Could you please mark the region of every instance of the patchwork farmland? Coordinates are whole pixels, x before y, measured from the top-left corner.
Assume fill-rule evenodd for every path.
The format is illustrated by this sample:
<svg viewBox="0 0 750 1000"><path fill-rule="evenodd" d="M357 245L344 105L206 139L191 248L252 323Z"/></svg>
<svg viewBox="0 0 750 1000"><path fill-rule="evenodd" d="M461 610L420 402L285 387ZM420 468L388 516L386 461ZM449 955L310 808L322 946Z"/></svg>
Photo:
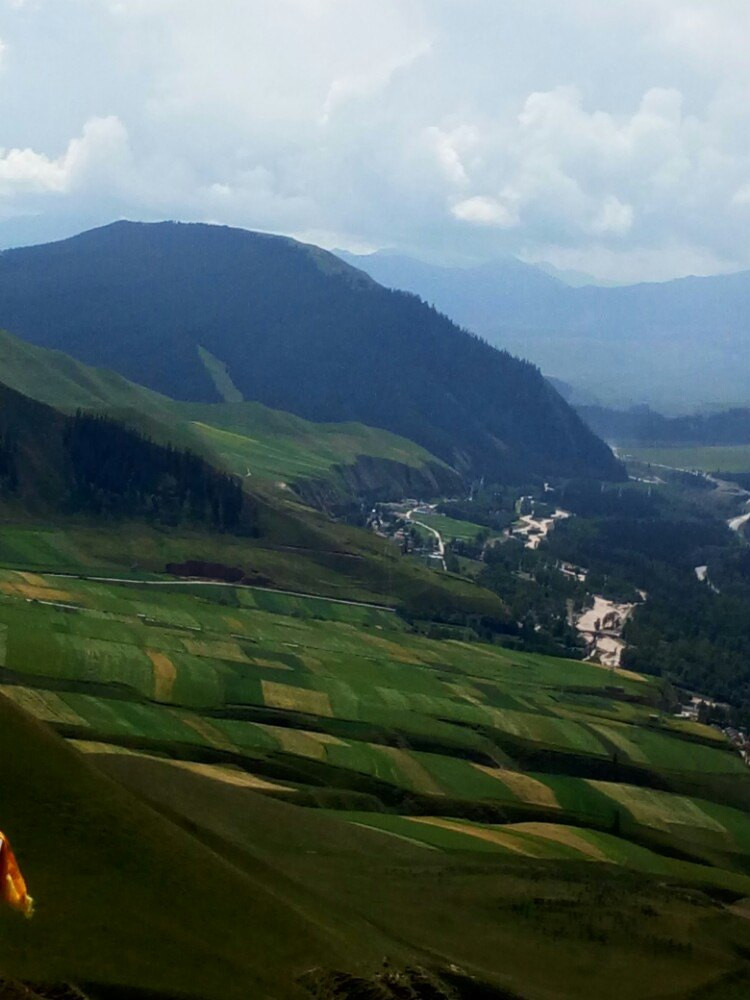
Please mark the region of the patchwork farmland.
<svg viewBox="0 0 750 1000"><path fill-rule="evenodd" d="M670 716L658 681L589 664L458 641L434 641L410 632L402 618L385 610L247 589L104 583L0 570L0 690L5 697L54 728L92 760L126 754L190 769L236 788L248 788L441 851L515 854L537 858L578 858L744 888L750 866L750 771L714 730Z"/></svg>

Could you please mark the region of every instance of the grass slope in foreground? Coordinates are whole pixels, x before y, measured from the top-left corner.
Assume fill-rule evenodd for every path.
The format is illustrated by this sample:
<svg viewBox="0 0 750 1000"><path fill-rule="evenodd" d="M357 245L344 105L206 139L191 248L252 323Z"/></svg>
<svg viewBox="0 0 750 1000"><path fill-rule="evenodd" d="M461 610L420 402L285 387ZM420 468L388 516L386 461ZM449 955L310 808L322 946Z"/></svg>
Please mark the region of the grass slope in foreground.
<svg viewBox="0 0 750 1000"><path fill-rule="evenodd" d="M267 797L160 761L125 756L101 758L100 770L0 697L0 789L5 825L14 833L19 858L38 899L38 913L31 924L0 911L0 963L5 977L30 982L38 993L51 997L53 984L75 983L96 1000L117 996L232 998L248 997L309 998L308 983L319 998L402 997L407 982L430 980L431 990L410 995L470 1000L478 980L505 992L481 994L501 997L597 997L640 998L646 981L650 996L690 997L705 984L718 983L726 996L747 984L746 961L738 956L750 946L750 925L726 907L666 876L655 879L606 864L435 850ZM429 971L404 976L406 966Z"/></svg>

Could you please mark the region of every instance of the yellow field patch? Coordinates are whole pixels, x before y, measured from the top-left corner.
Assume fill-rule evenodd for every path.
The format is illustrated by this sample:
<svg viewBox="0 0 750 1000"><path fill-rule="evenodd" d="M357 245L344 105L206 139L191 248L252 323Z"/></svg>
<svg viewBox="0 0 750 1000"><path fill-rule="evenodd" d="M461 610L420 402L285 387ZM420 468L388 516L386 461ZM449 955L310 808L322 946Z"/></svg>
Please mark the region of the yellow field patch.
<svg viewBox="0 0 750 1000"><path fill-rule="evenodd" d="M673 826L689 826L727 835L727 829L702 810L697 803L686 797L641 787L622 785L590 779L584 779L591 786L626 808L638 823L669 832Z"/></svg>
<svg viewBox="0 0 750 1000"><path fill-rule="evenodd" d="M151 649L146 649L147 654L153 665L154 699L160 702L171 702L174 684L177 676L177 670L174 664L165 653Z"/></svg>
<svg viewBox="0 0 750 1000"><path fill-rule="evenodd" d="M580 852L584 855L594 860L608 862L612 861L598 846L588 841L573 828L553 824L530 822L526 823L513 824L511 830L531 834L541 838L568 846Z"/></svg>
<svg viewBox="0 0 750 1000"><path fill-rule="evenodd" d="M481 707L486 707L486 700L479 690L470 686L463 684L451 682L446 682L445 686L448 690L448 694L468 702L473 705Z"/></svg>
<svg viewBox="0 0 750 1000"><path fill-rule="evenodd" d="M325 746L330 745L343 745L343 741L336 737L329 734L290 729L286 727L262 725L261 727L279 742L280 748L285 752L300 756L318 760L326 760Z"/></svg>
<svg viewBox="0 0 750 1000"><path fill-rule="evenodd" d="M268 669L288 671L292 670L293 668L283 662L272 660L265 658L253 657L251 661L250 661L253 665L262 667Z"/></svg>
<svg viewBox="0 0 750 1000"><path fill-rule="evenodd" d="M726 745L726 738L720 730L709 725L685 719L673 718L669 720L669 729L678 732L696 736L704 740L709 740L719 745Z"/></svg>
<svg viewBox="0 0 750 1000"><path fill-rule="evenodd" d="M30 572L22 571L18 571L17 574L26 583L36 587L47 588L49 587L47 580L41 576Z"/></svg>
<svg viewBox="0 0 750 1000"><path fill-rule="evenodd" d="M267 707L321 716L333 717L329 696L325 693L265 680L261 680L261 684L264 701Z"/></svg>
<svg viewBox="0 0 750 1000"><path fill-rule="evenodd" d="M71 739L66 742L80 752L87 754L102 754L131 756L154 757L139 751L134 750L118 745L95 741Z"/></svg>
<svg viewBox="0 0 750 1000"><path fill-rule="evenodd" d="M630 760L641 763L648 763L648 759L639 746L627 737L627 727L621 726L614 724L603 725L591 722L589 727L609 741L619 750L626 754Z"/></svg>
<svg viewBox="0 0 750 1000"><path fill-rule="evenodd" d="M20 597L30 600L47 601L61 603L69 603L74 600L73 596L68 592L43 586L38 586L22 582L15 583L6 581L0 584L0 592L13 597Z"/></svg>
<svg viewBox="0 0 750 1000"><path fill-rule="evenodd" d="M188 638L183 640L183 644L186 651L194 656L225 660L233 662L248 663L248 657L236 642L225 640L201 640Z"/></svg>
<svg viewBox="0 0 750 1000"><path fill-rule="evenodd" d="M398 748L371 744L377 751L388 756L401 772L410 780L413 790L419 793L444 796L444 793L432 776L413 755L406 751Z"/></svg>
<svg viewBox="0 0 750 1000"><path fill-rule="evenodd" d="M54 692L44 691L13 685L0 685L0 692L21 708L41 721L54 724L64 724L88 727L87 723L76 713Z"/></svg>
<svg viewBox="0 0 750 1000"><path fill-rule="evenodd" d="M234 753L238 752L236 745L229 741L223 733L204 718L197 716L193 716L175 712L176 717L184 724L190 728L211 746L218 749Z"/></svg>
<svg viewBox="0 0 750 1000"><path fill-rule="evenodd" d="M532 857L536 856L531 846L521 842L510 834L504 831L464 825L459 821L447 819L440 817L409 817L411 822L435 826L465 835L477 839L489 842L508 849L512 852Z"/></svg>
<svg viewBox="0 0 750 1000"><path fill-rule="evenodd" d="M238 632L244 632L245 628L245 623L239 619L228 616L224 616L224 621L230 629L232 629Z"/></svg>
<svg viewBox="0 0 750 1000"><path fill-rule="evenodd" d="M386 653L388 657L396 661L418 665L422 663L421 658L415 653L394 642L383 637L362 632L359 636L364 642Z"/></svg>
<svg viewBox="0 0 750 1000"><path fill-rule="evenodd" d="M164 763L215 780L238 787L261 791L276 791L293 792L292 788L272 782L252 774L233 768L187 761L169 759L111 744L93 741L77 740L68 740L69 744L73 746L82 753L98 755L122 755L139 757Z"/></svg>
<svg viewBox="0 0 750 1000"><path fill-rule="evenodd" d="M187 761L169 760L165 762L173 766L207 778L237 787L259 791L273 791L294 792L293 788L272 782L252 774L240 770L217 765L205 764Z"/></svg>
<svg viewBox="0 0 750 1000"><path fill-rule="evenodd" d="M474 767L489 776L501 782L515 795L522 801L530 804L559 809L560 805L552 789L538 780L520 772L473 763Z"/></svg>
<svg viewBox="0 0 750 1000"><path fill-rule="evenodd" d="M281 750L294 755L322 761L326 759L325 743L315 739L313 734L283 727L270 727L263 727L268 730L270 734L278 740Z"/></svg>
<svg viewBox="0 0 750 1000"><path fill-rule="evenodd" d="M323 664L323 660L308 654L299 655L299 659L305 668L313 673L327 672L325 670L321 671Z"/></svg>

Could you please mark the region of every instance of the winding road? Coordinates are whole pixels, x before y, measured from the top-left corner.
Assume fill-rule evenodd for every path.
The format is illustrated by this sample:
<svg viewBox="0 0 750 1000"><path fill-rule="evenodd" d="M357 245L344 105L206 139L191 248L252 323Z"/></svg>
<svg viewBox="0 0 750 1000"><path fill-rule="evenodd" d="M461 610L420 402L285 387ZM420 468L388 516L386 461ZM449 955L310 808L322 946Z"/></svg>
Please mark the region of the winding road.
<svg viewBox="0 0 750 1000"><path fill-rule="evenodd" d="M395 613L397 608L372 602L358 601L310 593L287 590L257 585L205 579L183 578L151 580L117 577L93 576L73 573L49 572L35 568L24 572L32 572L49 578L72 579L102 583L158 587L182 587L209 586L251 590L309 599L320 600L335 604L359 607ZM16 573L25 571L15 569Z"/></svg>
<svg viewBox="0 0 750 1000"><path fill-rule="evenodd" d="M405 518L411 522L422 527L436 538L438 555L443 570L447 572L447 567L445 557L445 544L442 536L436 529L425 523L416 519L413 515L417 513L425 513L424 507L416 507L406 512Z"/></svg>

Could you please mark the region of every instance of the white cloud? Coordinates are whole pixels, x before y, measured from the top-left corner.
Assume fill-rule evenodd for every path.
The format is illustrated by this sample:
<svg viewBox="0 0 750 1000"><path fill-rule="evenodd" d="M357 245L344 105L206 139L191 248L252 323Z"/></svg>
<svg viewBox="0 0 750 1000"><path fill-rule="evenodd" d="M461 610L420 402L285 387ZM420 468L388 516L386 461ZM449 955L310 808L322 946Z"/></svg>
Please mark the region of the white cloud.
<svg viewBox="0 0 750 1000"><path fill-rule="evenodd" d="M483 196L474 196L454 205L451 210L455 218L462 221L480 225L496 226L502 228L512 227L518 224L518 219L508 207L494 198Z"/></svg>
<svg viewBox="0 0 750 1000"><path fill-rule="evenodd" d="M0 151L0 197L8 198L24 192L61 194L102 182L119 184L123 182L130 157L127 132L121 122L114 115L106 118L93 118L85 124L81 136L71 140L62 156L52 158L29 148Z"/></svg>
<svg viewBox="0 0 750 1000"><path fill-rule="evenodd" d="M610 195L605 198L590 227L592 232L599 235L608 234L623 236L632 228L634 214L632 206L622 203L617 197Z"/></svg>
<svg viewBox="0 0 750 1000"><path fill-rule="evenodd" d="M412 252L480 258L509 252L591 260L607 270L646 276L694 267L750 265L746 234L750 187L750 106L747 101L750 6L746 0L639 0L593 4L588 0L412 0L152 0L29 0L17 16L6 14L1 31L6 45L0 90L0 214L0 243L23 239L23 216L40 220L33 233L58 232L63 218L73 227L120 216L202 219L321 237L352 246L397 246Z"/></svg>
<svg viewBox="0 0 750 1000"><path fill-rule="evenodd" d="M379 60L369 67L334 79L331 83L322 108L321 121L325 125L339 106L353 100L370 97L386 86L398 70L405 68L430 51L431 45L428 40L421 40L412 48L401 54L395 54Z"/></svg>

